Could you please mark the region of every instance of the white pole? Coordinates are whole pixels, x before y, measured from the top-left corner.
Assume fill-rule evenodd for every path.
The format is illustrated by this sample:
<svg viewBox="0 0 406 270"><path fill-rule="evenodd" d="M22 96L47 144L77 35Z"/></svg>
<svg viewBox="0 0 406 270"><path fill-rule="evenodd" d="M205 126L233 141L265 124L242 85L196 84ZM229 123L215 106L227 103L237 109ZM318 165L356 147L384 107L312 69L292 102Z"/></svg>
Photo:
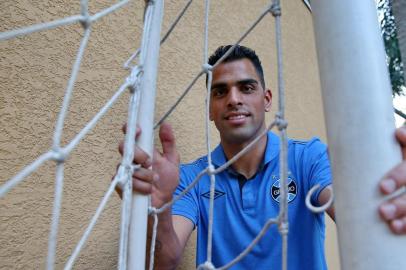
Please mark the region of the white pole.
<svg viewBox="0 0 406 270"><path fill-rule="evenodd" d="M143 36L148 42L141 54L143 54L141 62L143 72L140 84L141 97L140 104L140 108L138 116L138 123L143 129L138 141L138 146L152 157L153 149L153 128L157 72L159 56L161 26L163 15L163 0L155 0L147 3L153 7L151 22L149 29L146 33L147 37ZM145 265L146 244L148 211L149 197L143 195L135 193L132 200L132 206L129 237L128 262L128 269L145 270Z"/></svg>
<svg viewBox="0 0 406 270"><path fill-rule="evenodd" d="M380 220L377 209L382 200L378 187L379 180L391 168L401 160L401 153L394 137L394 122L390 83L386 65L384 48L378 23L376 7L373 0L354 1L350 0L313 0L312 5L316 42L330 154L333 170L336 216L342 270L393 270L406 269L406 238L393 235L385 223Z"/></svg>

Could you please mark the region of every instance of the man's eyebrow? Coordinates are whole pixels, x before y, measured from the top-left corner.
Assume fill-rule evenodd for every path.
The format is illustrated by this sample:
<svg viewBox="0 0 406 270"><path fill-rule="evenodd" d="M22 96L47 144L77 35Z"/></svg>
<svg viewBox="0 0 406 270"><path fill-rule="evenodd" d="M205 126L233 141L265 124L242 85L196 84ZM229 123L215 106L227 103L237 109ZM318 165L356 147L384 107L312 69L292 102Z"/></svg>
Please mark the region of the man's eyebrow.
<svg viewBox="0 0 406 270"><path fill-rule="evenodd" d="M211 89L220 88L224 88L228 85L225 83L219 82L221 83L218 83L212 84Z"/></svg>
<svg viewBox="0 0 406 270"><path fill-rule="evenodd" d="M250 84L258 84L258 81L254 79L243 79L245 80L241 80L237 81L237 84L243 85Z"/></svg>

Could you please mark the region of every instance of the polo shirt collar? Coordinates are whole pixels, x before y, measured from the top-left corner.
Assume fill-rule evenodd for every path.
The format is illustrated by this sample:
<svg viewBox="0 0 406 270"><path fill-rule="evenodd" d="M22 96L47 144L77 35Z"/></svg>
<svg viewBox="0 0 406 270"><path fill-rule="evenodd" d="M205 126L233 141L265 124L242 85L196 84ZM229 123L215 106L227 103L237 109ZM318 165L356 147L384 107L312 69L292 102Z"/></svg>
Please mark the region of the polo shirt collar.
<svg viewBox="0 0 406 270"><path fill-rule="evenodd" d="M279 137L272 132L268 132L267 135L267 143L265 151L265 153L262 166L266 165L268 163L278 156L279 150ZM212 151L211 155L212 159L212 163L217 167L218 167L224 164L227 160L222 146L220 144Z"/></svg>

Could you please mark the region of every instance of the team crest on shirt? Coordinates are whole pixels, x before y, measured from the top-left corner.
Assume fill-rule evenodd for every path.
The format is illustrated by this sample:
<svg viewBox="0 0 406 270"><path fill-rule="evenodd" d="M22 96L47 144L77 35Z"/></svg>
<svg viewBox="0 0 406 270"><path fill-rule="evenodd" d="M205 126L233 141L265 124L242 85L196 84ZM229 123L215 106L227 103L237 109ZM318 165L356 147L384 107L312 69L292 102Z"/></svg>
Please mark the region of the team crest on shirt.
<svg viewBox="0 0 406 270"><path fill-rule="evenodd" d="M297 194L297 185L295 181L289 176L288 179L288 191L287 198L289 204L291 202L296 198ZM277 202L279 203L280 201L280 181L279 177L273 176L273 179L277 179L276 180L273 184L270 191L271 193L272 198Z"/></svg>

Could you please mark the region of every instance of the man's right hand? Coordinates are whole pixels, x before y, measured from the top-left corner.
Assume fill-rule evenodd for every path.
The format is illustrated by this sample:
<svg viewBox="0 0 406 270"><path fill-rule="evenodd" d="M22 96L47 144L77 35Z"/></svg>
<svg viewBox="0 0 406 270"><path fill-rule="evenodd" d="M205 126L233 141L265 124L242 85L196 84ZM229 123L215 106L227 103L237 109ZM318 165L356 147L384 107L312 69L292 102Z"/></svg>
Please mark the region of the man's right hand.
<svg viewBox="0 0 406 270"><path fill-rule="evenodd" d="M159 136L162 147L162 154L154 148L153 159L139 147L135 146L134 158L133 162L142 166L134 172L132 178L134 191L145 194L151 194L152 206L160 208L166 203L172 200L173 193L178 184L179 174L179 156L176 150L175 139L171 126L168 124L164 123L160 125ZM171 211L171 206L168 210L159 214L159 220L157 238L160 247L155 249L155 269L175 269L178 264L187 241L195 225L188 218L180 216L172 216ZM119 147L119 152L123 155L123 147L124 143L122 142ZM136 137L140 135L141 129L137 127ZM152 222L149 222L149 235L151 234ZM147 251L147 264L149 261L149 254ZM126 126L123 126L123 132L126 133ZM117 192L121 195L121 190ZM149 221L153 221L150 217Z"/></svg>
<svg viewBox="0 0 406 270"><path fill-rule="evenodd" d="M162 123L159 132L159 136L162 147L162 153L155 149L154 148L153 159L139 147L135 145L134 158L133 162L142 166L133 172L133 187L134 191L144 194L151 194L152 201L152 205L158 208L168 202L172 199L172 195L178 184L179 174L179 156L176 149L175 138L171 126L166 123ZM119 146L119 151L122 156L123 154L124 142L121 142ZM137 130L137 137L140 135L141 131L138 127ZM126 126L123 126L123 132L126 133Z"/></svg>

